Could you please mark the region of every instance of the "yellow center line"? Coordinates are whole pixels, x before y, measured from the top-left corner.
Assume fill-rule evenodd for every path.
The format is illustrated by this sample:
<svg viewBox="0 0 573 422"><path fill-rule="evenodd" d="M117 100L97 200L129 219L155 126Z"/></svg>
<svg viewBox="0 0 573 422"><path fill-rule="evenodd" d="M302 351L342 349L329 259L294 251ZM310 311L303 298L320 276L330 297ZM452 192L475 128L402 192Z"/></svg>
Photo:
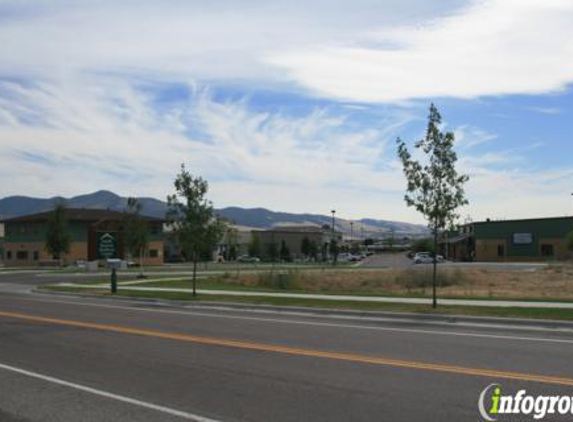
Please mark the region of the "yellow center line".
<svg viewBox="0 0 573 422"><path fill-rule="evenodd" d="M386 366L456 374L462 375L533 382L557 385L573 386L573 379L533 374L467 367L443 364L438 364L378 357L349 353L334 352L268 344L255 342L205 337L179 333L173 333L130 327L79 321L39 316L14 312L0 311L0 316L35 322L91 329L140 336L166 339L194 343L242 349L277 353L291 355L329 359Z"/></svg>

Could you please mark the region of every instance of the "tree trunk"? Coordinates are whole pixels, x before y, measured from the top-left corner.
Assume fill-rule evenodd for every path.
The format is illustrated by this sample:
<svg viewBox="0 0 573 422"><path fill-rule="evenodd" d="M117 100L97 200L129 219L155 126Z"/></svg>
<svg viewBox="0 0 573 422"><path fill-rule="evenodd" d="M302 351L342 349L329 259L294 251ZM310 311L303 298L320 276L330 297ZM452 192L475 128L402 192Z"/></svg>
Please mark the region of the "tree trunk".
<svg viewBox="0 0 573 422"><path fill-rule="evenodd" d="M434 228L434 247L433 266L432 289L432 306L434 309L437 308L437 263L438 241L438 230L437 225Z"/></svg>
<svg viewBox="0 0 573 422"><path fill-rule="evenodd" d="M196 297L196 280L197 260L197 255L195 252L193 255L193 269L192 284L193 296Z"/></svg>
<svg viewBox="0 0 573 422"><path fill-rule="evenodd" d="M140 249L139 260L139 278L145 278L144 274L143 265L143 249Z"/></svg>

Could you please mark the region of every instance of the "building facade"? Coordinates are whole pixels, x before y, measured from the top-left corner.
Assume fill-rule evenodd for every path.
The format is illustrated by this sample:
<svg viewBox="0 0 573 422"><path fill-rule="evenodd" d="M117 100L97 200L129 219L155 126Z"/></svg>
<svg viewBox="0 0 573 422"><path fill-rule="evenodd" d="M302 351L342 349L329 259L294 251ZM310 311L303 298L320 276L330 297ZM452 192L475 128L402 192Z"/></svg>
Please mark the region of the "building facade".
<svg viewBox="0 0 573 422"><path fill-rule="evenodd" d="M285 226L283 227L277 227L266 230L253 230L250 236L258 236L262 247L262 258L266 259L269 258L269 251L274 245L275 251L280 251L283 242L287 248L292 259L299 259L306 258L302 252L302 245L305 238L310 242L315 244L317 248L319 257L326 260L329 256L329 246L334 238L340 246L342 239L341 233L320 227L316 226Z"/></svg>
<svg viewBox="0 0 573 422"><path fill-rule="evenodd" d="M91 209L66 209L67 228L71 238L69 252L62 257L64 264L68 265L78 261L93 261L111 258L128 259L123 243L123 232L122 223L123 213L115 211ZM50 211L35 214L7 219L3 221L5 234L3 259L6 266L33 266L45 264L54 260L45 248ZM159 265L163 263L164 244L163 235L163 220L151 217L144 217L147 221L149 229L149 239L148 252L143 261L144 265ZM135 262L139 257L134 257Z"/></svg>
<svg viewBox="0 0 573 422"><path fill-rule="evenodd" d="M569 258L570 254L566 244L566 235L573 231L573 217L548 218L475 222L464 226L456 233L449 233L447 238L443 236L441 241L442 249L451 260L473 260L483 262L526 262L550 260L563 260Z"/></svg>

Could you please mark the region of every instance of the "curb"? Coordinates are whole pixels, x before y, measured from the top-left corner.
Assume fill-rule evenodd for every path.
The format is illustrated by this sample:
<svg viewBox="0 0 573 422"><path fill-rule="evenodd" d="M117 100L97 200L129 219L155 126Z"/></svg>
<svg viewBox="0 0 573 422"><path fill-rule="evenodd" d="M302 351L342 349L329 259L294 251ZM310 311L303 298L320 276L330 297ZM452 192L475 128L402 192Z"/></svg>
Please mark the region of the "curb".
<svg viewBox="0 0 573 422"><path fill-rule="evenodd" d="M295 314L299 316L318 316L362 319L372 321L385 321L390 320L403 323L422 323L432 325L460 325L487 326L503 328L533 328L551 330L560 330L573 331L573 322L558 320L549 320L514 318L490 317L455 315L435 315L416 313L378 311L361 311L313 307L263 305L232 302L220 302L212 301L192 302L176 300L145 298L122 296L104 296L86 293L47 291L32 289L31 293L84 298L98 298L123 302L135 302L162 306L168 308L177 308L181 309L198 308L238 311L250 311L272 313Z"/></svg>

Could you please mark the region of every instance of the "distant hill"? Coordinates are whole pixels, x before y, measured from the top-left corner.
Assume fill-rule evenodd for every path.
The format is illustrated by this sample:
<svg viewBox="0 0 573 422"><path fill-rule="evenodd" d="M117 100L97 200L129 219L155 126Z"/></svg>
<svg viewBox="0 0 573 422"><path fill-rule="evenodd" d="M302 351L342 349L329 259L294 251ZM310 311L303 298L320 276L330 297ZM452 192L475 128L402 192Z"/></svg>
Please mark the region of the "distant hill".
<svg viewBox="0 0 573 422"><path fill-rule="evenodd" d="M68 198L58 197L43 199L20 196L12 196L0 199L0 218L7 218L51 210L58 201L65 200L68 207L73 208L108 209L116 211L123 211L127 204L127 199L109 191L102 190L94 193ZM331 216L315 214L297 214L271 211L264 208L256 208L248 209L237 207L228 207L216 210L219 215L232 221L239 226L250 228L265 229L275 226L296 225L331 225ZM379 234L392 231L398 234L412 234L419 235L427 233L426 226L399 222L366 218L359 220L354 220L354 236ZM167 207L166 203L157 199L144 197L138 198L143 207L142 214L160 218L164 217ZM350 221L336 218L336 229L347 233L351 231Z"/></svg>

